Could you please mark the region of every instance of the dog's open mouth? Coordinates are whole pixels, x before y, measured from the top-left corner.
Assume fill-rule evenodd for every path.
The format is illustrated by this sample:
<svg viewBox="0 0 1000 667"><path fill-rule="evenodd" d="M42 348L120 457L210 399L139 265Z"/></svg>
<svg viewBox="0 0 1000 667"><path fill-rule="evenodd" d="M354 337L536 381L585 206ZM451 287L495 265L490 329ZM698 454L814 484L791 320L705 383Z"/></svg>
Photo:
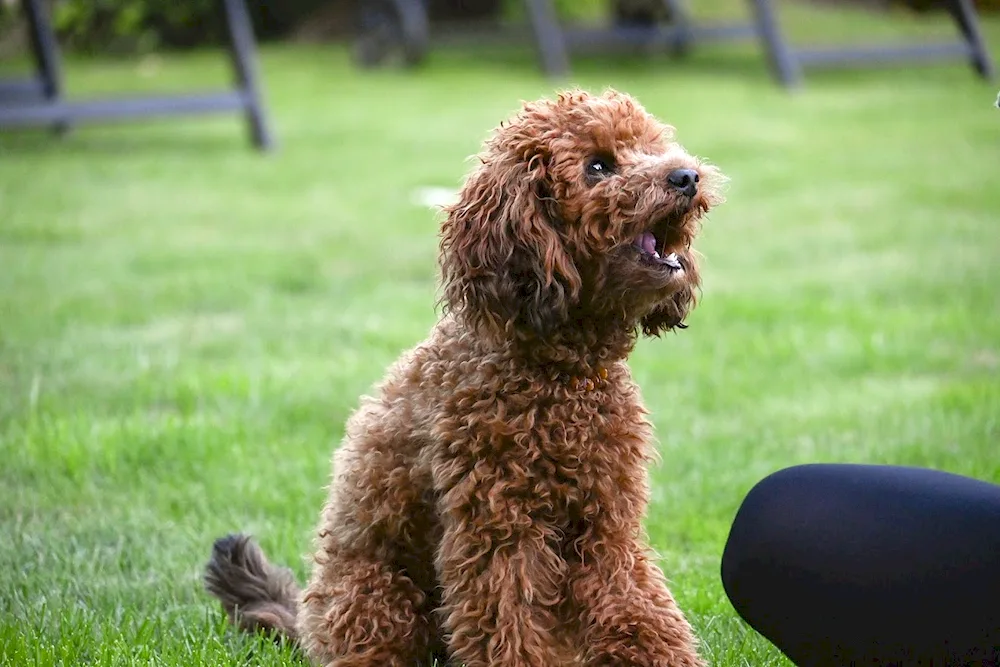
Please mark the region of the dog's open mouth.
<svg viewBox="0 0 1000 667"><path fill-rule="evenodd" d="M669 224L661 223L654 226L652 230L643 232L634 238L633 244L639 251L640 259L673 271L679 271L684 269L681 257L675 252L668 250L668 237L671 236Z"/></svg>

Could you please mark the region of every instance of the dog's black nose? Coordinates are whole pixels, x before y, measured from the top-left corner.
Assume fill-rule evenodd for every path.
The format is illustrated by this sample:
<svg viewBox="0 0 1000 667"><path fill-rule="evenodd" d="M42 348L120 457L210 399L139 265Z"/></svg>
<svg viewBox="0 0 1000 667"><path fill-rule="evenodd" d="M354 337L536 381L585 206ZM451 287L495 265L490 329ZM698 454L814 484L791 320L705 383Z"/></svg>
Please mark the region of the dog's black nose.
<svg viewBox="0 0 1000 667"><path fill-rule="evenodd" d="M686 195L690 197L694 196L697 192L697 184L699 181L699 175L695 170L689 169L677 169L670 172L667 177L668 182L673 186L681 191Z"/></svg>

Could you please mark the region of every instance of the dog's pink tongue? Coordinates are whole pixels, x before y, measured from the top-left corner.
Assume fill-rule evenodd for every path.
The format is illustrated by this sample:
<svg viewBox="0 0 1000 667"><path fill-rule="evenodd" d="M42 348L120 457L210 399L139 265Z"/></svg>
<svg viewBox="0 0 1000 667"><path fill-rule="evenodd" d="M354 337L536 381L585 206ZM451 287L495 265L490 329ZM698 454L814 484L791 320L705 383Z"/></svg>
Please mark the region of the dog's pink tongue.
<svg viewBox="0 0 1000 667"><path fill-rule="evenodd" d="M654 235L650 232L645 232L636 237L634 244L642 249L646 254L654 254L656 250L655 245L656 243Z"/></svg>

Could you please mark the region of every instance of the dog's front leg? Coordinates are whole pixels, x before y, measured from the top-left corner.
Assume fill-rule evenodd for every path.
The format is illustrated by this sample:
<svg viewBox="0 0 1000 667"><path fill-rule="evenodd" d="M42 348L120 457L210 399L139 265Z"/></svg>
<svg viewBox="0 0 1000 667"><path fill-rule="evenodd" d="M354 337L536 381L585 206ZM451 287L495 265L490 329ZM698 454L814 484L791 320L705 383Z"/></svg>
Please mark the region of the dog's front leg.
<svg viewBox="0 0 1000 667"><path fill-rule="evenodd" d="M553 610L558 603L565 576L565 563L551 547L551 535L545 525L533 520L525 501L514 499L499 481L492 485L481 481L470 489L455 488L442 496L441 509L444 530L437 561L438 576L443 589L443 619L453 663L467 667L560 667L565 664L550 634L556 623Z"/></svg>
<svg viewBox="0 0 1000 667"><path fill-rule="evenodd" d="M579 542L583 547L580 561L571 566L570 586L575 608L579 611L586 666L593 667L699 667L705 664L699 658L691 629L668 589L662 571L651 561L636 535L638 528L634 527L616 534L598 530Z"/></svg>

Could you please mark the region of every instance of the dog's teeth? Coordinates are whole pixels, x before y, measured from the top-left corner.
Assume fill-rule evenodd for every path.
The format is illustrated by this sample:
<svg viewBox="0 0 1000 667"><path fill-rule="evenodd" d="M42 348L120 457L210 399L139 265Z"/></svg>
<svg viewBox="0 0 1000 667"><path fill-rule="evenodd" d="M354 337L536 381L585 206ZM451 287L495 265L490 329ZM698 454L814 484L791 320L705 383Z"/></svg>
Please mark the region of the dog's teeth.
<svg viewBox="0 0 1000 667"><path fill-rule="evenodd" d="M660 256L658 252L654 250L652 254L653 258L658 259L660 258Z"/></svg>
<svg viewBox="0 0 1000 667"><path fill-rule="evenodd" d="M682 266L676 253L672 252L663 259L664 263L674 269L681 269Z"/></svg>

